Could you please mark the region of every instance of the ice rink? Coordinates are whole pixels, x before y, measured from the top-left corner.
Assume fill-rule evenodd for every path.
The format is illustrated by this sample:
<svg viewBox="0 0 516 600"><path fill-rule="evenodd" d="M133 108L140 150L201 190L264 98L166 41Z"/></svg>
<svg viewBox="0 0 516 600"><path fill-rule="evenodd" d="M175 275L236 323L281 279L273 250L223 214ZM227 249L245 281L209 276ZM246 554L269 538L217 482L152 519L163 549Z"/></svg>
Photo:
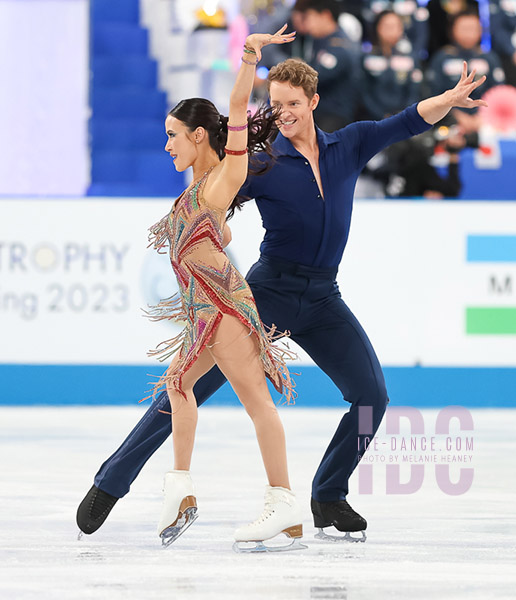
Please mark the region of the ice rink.
<svg viewBox="0 0 516 600"><path fill-rule="evenodd" d="M103 408L6 407L0 409L0 443L2 471L0 494L1 536L0 597L7 599L188 599L297 600L306 599L453 598L468 599L515 598L516 582L516 470L516 410L474 410L473 449L447 452L447 456L469 455L474 472L473 484L466 494L451 496L437 486L433 465L426 464L422 488L410 494L386 494L386 465L373 462L373 494L358 493L358 470L353 477L349 501L368 520L367 541L362 544L338 544L316 540L309 507L311 477L340 418L340 410L285 407L280 410L286 428L292 486L304 506L304 539L308 550L264 555L238 555L232 551L232 532L239 525L257 517L261 511L265 479L250 420L242 408L202 407L192 470L200 513L196 523L170 547L163 550L155 530L161 506L161 483L164 472L171 467L171 439L154 455L133 485L131 493L116 505L109 519L97 533L77 541L76 509L102 461L115 449L142 413L142 407ZM425 431L431 436L438 410L424 410ZM388 461L394 455L422 456L429 452L402 452L399 448L384 453ZM450 480L457 480L460 466L452 464ZM385 430L379 430L378 439L388 441ZM407 464L402 479L410 476Z"/></svg>

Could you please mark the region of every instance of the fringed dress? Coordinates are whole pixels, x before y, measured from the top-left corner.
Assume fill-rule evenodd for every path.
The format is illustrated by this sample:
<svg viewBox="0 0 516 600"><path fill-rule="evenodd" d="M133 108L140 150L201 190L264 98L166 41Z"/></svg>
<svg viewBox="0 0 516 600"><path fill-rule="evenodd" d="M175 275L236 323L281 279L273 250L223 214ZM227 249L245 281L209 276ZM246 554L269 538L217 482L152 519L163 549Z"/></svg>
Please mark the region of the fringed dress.
<svg viewBox="0 0 516 600"><path fill-rule="evenodd" d="M176 201L170 213L150 228L149 243L161 254L168 245L171 263L179 285L179 293L150 308L147 314L153 320L170 320L186 324L180 334L159 344L157 348L149 353L162 361L169 359L179 350L179 361L161 377L154 387L153 396L164 387L170 385L185 397L182 387L182 375L190 368L208 344L224 313L238 318L258 340L264 372L277 391L283 394L286 403L292 403L295 395L293 382L284 361L295 356L291 351L272 345L273 340L285 334L276 334L274 326L267 330L260 320L252 293L245 279L231 263L223 249L222 240L225 217L225 211L208 206L203 197L203 191L210 169L201 178L184 191Z"/></svg>

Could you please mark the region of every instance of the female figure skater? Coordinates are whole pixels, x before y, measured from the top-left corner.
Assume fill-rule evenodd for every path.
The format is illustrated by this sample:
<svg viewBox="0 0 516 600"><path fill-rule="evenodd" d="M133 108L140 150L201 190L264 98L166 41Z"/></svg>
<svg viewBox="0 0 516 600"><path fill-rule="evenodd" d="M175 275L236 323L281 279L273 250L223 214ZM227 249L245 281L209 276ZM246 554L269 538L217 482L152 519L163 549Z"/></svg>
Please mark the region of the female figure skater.
<svg viewBox="0 0 516 600"><path fill-rule="evenodd" d="M286 25L275 34L254 34L249 36L244 47L242 61L230 99L229 118L222 117L210 101L196 98L181 101L167 116L165 123L168 139L165 149L171 156L178 172L193 166L193 182L176 201L170 213L151 228L150 242L159 251L169 244L171 261L180 289L179 297L163 301L149 313L154 320L175 319L186 321L186 326L179 336L160 344L154 353L164 360L176 353L169 368L157 384L157 388L166 385L172 409L174 460L174 469L165 475L164 500L158 531L164 545L172 543L197 517L196 499L189 471L197 421L197 406L193 391L194 384L216 363L227 378L253 421L269 484L266 489L264 513L257 521L236 530L235 542L256 542L261 550L266 549L262 542L283 532L293 539L291 546L302 536L301 513L289 483L283 426L266 385L266 375L279 391L284 392L287 402L292 398L292 381L283 360L286 352L272 346L273 330L266 332L259 318L252 294L245 280L230 262L223 250L227 212L238 205L237 193L247 177L249 153L264 150L275 119L269 110L260 111L253 117L248 117L247 108L261 48L269 44L280 44L293 41L295 33L285 34Z"/></svg>

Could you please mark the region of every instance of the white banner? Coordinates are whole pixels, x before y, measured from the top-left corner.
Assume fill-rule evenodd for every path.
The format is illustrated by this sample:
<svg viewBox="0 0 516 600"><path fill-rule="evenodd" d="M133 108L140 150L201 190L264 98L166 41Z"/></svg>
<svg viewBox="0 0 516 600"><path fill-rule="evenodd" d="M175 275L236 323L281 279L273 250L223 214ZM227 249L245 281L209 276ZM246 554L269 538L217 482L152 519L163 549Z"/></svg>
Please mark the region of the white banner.
<svg viewBox="0 0 516 600"><path fill-rule="evenodd" d="M142 308L174 293L178 289L167 256L161 256L147 247L147 228L169 211L172 200L73 199L69 200L0 200L0 363L61 364L147 364L146 351L175 333L170 324L152 323L143 317ZM516 327L512 334L512 316L516 306L516 260L512 258L510 243L506 253L487 261L468 255L468 243L484 235L496 250L497 240L516 240L516 204L491 202L487 203L359 202L355 206L350 238L338 277L341 293L368 333L384 366L516 366ZM257 258L262 234L261 221L254 204L250 204L230 222L234 238L227 251L243 274ZM311 362L300 352L301 362Z"/></svg>

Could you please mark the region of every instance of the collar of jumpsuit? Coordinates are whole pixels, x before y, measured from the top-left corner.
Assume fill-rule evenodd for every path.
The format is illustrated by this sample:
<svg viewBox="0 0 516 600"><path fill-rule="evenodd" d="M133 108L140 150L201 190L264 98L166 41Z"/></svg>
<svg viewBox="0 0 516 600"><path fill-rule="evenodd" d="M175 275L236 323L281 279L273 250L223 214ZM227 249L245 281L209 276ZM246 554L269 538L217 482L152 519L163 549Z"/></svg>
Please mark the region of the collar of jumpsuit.
<svg viewBox="0 0 516 600"><path fill-rule="evenodd" d="M303 157L295 148L292 143L279 132L273 144L274 151L276 155L286 155L294 157ZM316 134L320 153L326 150L327 146L338 142L338 138L333 134L326 133L316 126Z"/></svg>

